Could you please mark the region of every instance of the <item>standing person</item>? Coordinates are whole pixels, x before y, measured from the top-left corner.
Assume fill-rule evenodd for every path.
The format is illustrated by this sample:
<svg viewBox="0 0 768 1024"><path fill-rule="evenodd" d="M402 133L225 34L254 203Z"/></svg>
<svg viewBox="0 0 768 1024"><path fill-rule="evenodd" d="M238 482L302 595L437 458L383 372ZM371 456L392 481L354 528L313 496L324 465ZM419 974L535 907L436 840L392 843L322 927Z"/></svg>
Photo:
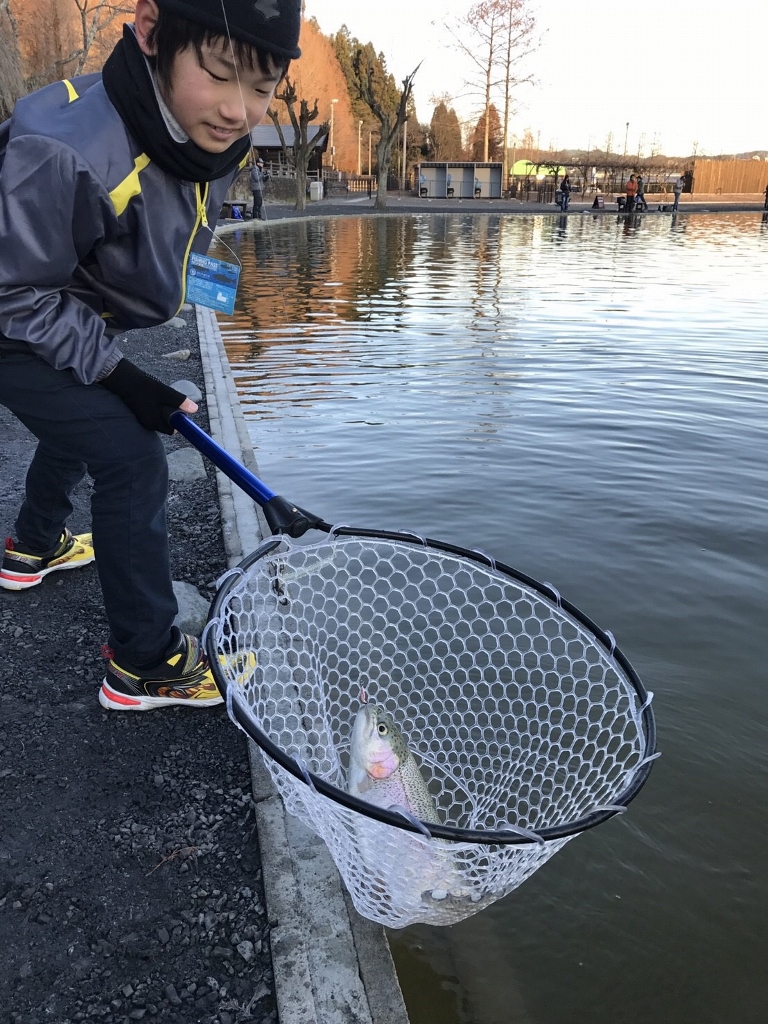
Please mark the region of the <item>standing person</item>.
<svg viewBox="0 0 768 1024"><path fill-rule="evenodd" d="M563 179L560 186L561 196L561 208L563 212L567 211L570 199L571 187L569 176L566 174Z"/></svg>
<svg viewBox="0 0 768 1024"><path fill-rule="evenodd" d="M768 186L766 186L765 193L764 209L768 211Z"/></svg>
<svg viewBox="0 0 768 1024"><path fill-rule="evenodd" d="M264 169L264 162L260 157L251 168L250 173L250 184L253 200L253 204L252 215L253 219L265 219L263 208L263 191L265 182L269 179L269 175Z"/></svg>
<svg viewBox="0 0 768 1024"><path fill-rule="evenodd" d="M637 191L637 183L635 175L631 174L629 179L626 184L626 201L625 208L626 212L631 212L634 208Z"/></svg>
<svg viewBox="0 0 768 1024"><path fill-rule="evenodd" d="M672 212L678 212L680 197L683 191L685 183L685 179L682 174L676 181L673 187L674 203L673 201Z"/></svg>
<svg viewBox="0 0 768 1024"><path fill-rule="evenodd" d="M222 701L199 641L174 627L177 605L172 586L165 509L168 473L164 449L157 432L172 433L167 416L177 408L193 414L198 406L128 361L116 337L128 329L155 326L171 318L186 300L191 257L207 252L220 206L250 147L249 128L260 122L291 60L299 56L300 0L136 0L135 16L100 72L54 83L18 101L12 117L0 127L0 237L13 258L0 261L0 399L39 440L27 475L25 496L0 568L0 587L21 591L40 584L48 574L96 562L109 626L110 658L98 699L106 709L146 710L166 705L208 706ZM92 534L73 536L65 524L72 510L69 495L87 471L93 479Z"/></svg>
<svg viewBox="0 0 768 1024"><path fill-rule="evenodd" d="M642 175L638 175L637 182L637 205L638 209L645 211L648 209L648 205L645 199L645 184Z"/></svg>

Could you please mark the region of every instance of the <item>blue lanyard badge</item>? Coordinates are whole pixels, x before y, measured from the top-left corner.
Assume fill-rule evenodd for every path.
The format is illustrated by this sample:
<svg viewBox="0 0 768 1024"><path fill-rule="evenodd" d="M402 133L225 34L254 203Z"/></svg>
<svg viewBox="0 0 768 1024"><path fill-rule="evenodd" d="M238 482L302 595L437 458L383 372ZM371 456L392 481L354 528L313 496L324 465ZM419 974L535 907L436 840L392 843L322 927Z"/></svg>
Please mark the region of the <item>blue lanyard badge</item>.
<svg viewBox="0 0 768 1024"><path fill-rule="evenodd" d="M241 267L211 257L195 253L189 255L186 295L187 301L229 314L233 314L236 294Z"/></svg>

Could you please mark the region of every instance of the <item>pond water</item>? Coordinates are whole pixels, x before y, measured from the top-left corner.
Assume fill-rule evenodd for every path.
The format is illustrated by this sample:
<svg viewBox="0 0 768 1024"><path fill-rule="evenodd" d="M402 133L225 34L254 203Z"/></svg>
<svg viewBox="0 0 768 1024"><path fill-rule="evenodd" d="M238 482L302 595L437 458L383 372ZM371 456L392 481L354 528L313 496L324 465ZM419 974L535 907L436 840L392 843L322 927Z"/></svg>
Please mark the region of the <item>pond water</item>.
<svg viewBox="0 0 768 1024"><path fill-rule="evenodd" d="M765 846L768 787L765 632L768 619L768 297L768 224L759 214L650 216L410 216L305 220L226 237L244 265L236 316L220 321L264 480L275 490L332 521L406 530L485 550L537 579L548 581L615 637L654 696L662 756L629 812L574 840L518 890L483 913L451 929L409 928L390 937L412 1024L614 1024L642 1022L764 1022L767 1018L768 885Z"/></svg>

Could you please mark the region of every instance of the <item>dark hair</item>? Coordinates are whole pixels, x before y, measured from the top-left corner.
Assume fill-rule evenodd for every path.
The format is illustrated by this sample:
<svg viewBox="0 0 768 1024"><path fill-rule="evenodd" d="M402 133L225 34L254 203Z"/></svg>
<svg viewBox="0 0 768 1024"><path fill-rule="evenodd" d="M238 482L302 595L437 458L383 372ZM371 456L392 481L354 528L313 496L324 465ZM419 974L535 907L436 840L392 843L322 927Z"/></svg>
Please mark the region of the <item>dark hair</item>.
<svg viewBox="0 0 768 1024"><path fill-rule="evenodd" d="M159 82L167 88L171 86L171 73L175 56L191 47L202 62L202 46L214 45L221 41L232 44L236 62L241 66L253 71L258 68L264 75L277 75L282 80L290 66L290 58L277 56L242 40L232 37L228 40L221 32L159 7L157 20L147 38L147 42L156 48L156 56L148 58L157 75Z"/></svg>

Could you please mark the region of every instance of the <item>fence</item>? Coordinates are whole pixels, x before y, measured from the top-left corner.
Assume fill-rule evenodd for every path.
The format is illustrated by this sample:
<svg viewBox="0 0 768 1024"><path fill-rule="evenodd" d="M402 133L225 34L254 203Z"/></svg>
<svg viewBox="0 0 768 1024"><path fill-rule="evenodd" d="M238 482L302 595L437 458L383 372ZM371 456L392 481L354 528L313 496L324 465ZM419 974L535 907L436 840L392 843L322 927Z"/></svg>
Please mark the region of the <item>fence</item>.
<svg viewBox="0 0 768 1024"><path fill-rule="evenodd" d="M768 185L768 165L762 160L727 160L695 159L693 173L695 193L723 194L762 193Z"/></svg>
<svg viewBox="0 0 768 1024"><path fill-rule="evenodd" d="M377 190L377 180L375 176L350 177L346 179L347 189L350 192L360 192L369 193Z"/></svg>

